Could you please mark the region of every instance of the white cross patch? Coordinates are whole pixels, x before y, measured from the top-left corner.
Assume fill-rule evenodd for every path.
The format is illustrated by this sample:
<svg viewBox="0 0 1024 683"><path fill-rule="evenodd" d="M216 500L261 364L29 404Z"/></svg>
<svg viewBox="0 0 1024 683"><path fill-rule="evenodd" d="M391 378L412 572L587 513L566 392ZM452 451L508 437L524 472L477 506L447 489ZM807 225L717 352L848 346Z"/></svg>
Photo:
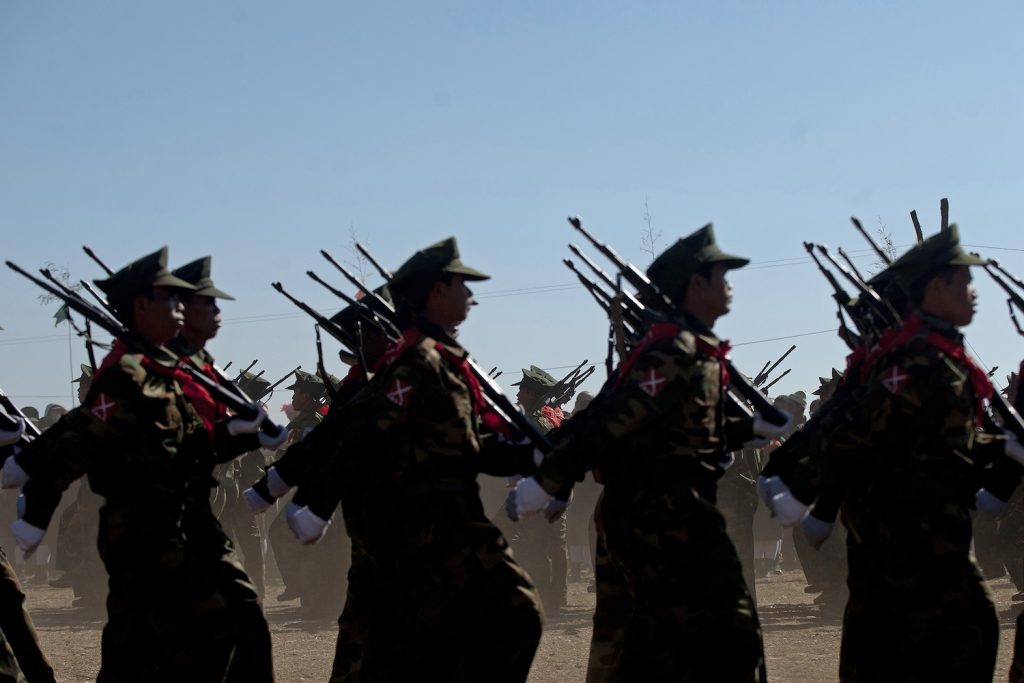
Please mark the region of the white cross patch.
<svg viewBox="0 0 1024 683"><path fill-rule="evenodd" d="M387 394L387 398L397 405L399 406L403 406L405 402L405 396L407 393L412 391L412 387L402 383L400 379L395 379Z"/></svg>
<svg viewBox="0 0 1024 683"><path fill-rule="evenodd" d="M881 381L883 385L890 393L895 394L899 392L909 378L908 374L902 372L899 367L894 366L886 372Z"/></svg>
<svg viewBox="0 0 1024 683"><path fill-rule="evenodd" d="M99 419L105 423L113 411L117 404L102 393L101 393L92 407L91 412Z"/></svg>
<svg viewBox="0 0 1024 683"><path fill-rule="evenodd" d="M667 380L656 372L656 370L652 368L645 379L639 383L640 389L652 397L655 397L659 394Z"/></svg>

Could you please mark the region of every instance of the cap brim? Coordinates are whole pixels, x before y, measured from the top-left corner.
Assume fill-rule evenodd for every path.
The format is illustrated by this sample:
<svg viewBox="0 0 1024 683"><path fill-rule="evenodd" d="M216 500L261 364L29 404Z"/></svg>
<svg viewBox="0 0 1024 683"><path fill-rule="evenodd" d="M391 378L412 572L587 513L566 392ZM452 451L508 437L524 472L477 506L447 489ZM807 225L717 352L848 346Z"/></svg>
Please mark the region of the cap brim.
<svg viewBox="0 0 1024 683"><path fill-rule="evenodd" d="M725 253L721 253L707 260L707 263L718 265L719 264L724 265L727 270L736 269L741 268L749 264L751 260L741 257Z"/></svg>
<svg viewBox="0 0 1024 683"><path fill-rule="evenodd" d="M976 255L965 252L963 252L953 258L949 263L949 265L962 266L983 266L988 264L988 260Z"/></svg>
<svg viewBox="0 0 1024 683"><path fill-rule="evenodd" d="M154 287L159 286L175 288L185 290L192 292L196 292L196 287L182 279L169 273L155 279L150 285Z"/></svg>
<svg viewBox="0 0 1024 683"><path fill-rule="evenodd" d="M228 300L234 300L236 299L232 296L215 287L207 287L198 289L193 293L196 295L203 296L207 296L219 299Z"/></svg>
<svg viewBox="0 0 1024 683"><path fill-rule="evenodd" d="M462 265L459 265L446 268L444 272L463 275L463 280L470 281L481 281L490 279L490 276L472 268Z"/></svg>

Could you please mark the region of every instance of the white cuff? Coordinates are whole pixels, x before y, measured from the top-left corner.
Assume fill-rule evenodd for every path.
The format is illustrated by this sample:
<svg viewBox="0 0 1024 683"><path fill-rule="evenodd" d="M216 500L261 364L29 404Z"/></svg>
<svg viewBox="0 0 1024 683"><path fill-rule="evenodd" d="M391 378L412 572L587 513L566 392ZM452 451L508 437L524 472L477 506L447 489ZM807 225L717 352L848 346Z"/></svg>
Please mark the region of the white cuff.
<svg viewBox="0 0 1024 683"><path fill-rule="evenodd" d="M776 425L769 422L758 416L754 417L753 424L753 431L755 435L768 438L778 437L788 433L792 425L792 418L788 413L784 413L786 419L783 425Z"/></svg>
<svg viewBox="0 0 1024 683"><path fill-rule="evenodd" d="M234 417L229 420L226 427L229 434L233 436L237 436L243 434L252 434L258 432L261 424L268 415L261 410L253 420L246 420L240 417Z"/></svg>
<svg viewBox="0 0 1024 683"><path fill-rule="evenodd" d="M42 541L45 534L45 529L40 529L26 522L21 518L11 524L11 531L18 547L27 555L33 552Z"/></svg>
<svg viewBox="0 0 1024 683"><path fill-rule="evenodd" d="M255 514L259 514L264 512L268 509L273 506L273 501L268 501L253 488L250 487L244 490L242 494L250 510Z"/></svg>
<svg viewBox="0 0 1024 683"><path fill-rule="evenodd" d="M807 515L809 511L808 506L804 504L794 497L786 485L780 481L778 484L779 488L779 492L773 495L771 503L771 508L774 514L783 526L790 527L800 523Z"/></svg>
<svg viewBox="0 0 1024 683"><path fill-rule="evenodd" d="M286 519L289 526L298 540L304 544L311 544L321 540L330 522L322 519L309 510L308 506L299 506L293 502L286 507Z"/></svg>
<svg viewBox="0 0 1024 683"><path fill-rule="evenodd" d="M17 489L22 487L29 480L29 476L17 463L14 456L10 456L4 462L0 476L0 488L9 489Z"/></svg>
<svg viewBox="0 0 1024 683"><path fill-rule="evenodd" d="M517 518L521 520L544 509L551 497L534 477L527 477L519 482L511 495L514 497Z"/></svg>

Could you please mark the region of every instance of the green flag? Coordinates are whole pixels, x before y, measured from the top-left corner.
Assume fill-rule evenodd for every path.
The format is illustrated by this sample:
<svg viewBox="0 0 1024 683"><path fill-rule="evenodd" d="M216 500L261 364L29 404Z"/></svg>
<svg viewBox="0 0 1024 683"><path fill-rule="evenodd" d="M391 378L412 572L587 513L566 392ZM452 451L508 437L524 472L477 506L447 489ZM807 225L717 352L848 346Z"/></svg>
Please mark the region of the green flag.
<svg viewBox="0 0 1024 683"><path fill-rule="evenodd" d="M65 302L56 312L53 317L55 321L54 325L57 326L62 322L70 320L69 310L68 306Z"/></svg>

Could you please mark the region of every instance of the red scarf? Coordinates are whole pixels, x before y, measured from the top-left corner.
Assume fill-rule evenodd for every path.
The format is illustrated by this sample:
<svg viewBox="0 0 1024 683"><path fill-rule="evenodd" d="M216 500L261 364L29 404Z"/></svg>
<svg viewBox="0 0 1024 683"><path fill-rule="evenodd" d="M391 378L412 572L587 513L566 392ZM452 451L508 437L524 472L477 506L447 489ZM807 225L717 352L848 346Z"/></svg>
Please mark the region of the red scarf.
<svg viewBox="0 0 1024 683"><path fill-rule="evenodd" d="M966 352L962 344L947 337L936 331L931 331L926 337L926 342L966 367L975 395L976 422L980 425L984 414L984 403L993 396L994 389L986 374ZM887 330L881 337L878 344L868 355L860 371L861 382L866 381L874 364L882 357L887 355L895 349L905 345L918 334L924 325L924 321L917 314L913 314L906 319L903 327Z"/></svg>
<svg viewBox="0 0 1024 683"><path fill-rule="evenodd" d="M634 347L625 360L618 366L618 374L613 388L617 388L629 374L641 355L653 344L659 341L677 336L683 328L675 323L653 323L643 339Z"/></svg>
<svg viewBox="0 0 1024 683"><path fill-rule="evenodd" d="M225 409L201 386L186 372L178 367L168 367L157 362L143 354L141 362L142 366L150 372L172 380L178 384L183 394L195 410L196 414L206 429L209 438L214 439L214 423L218 418L219 413ZM116 340L111 351L103 361L95 376L99 377L101 373L119 364L122 358L130 350L122 341Z"/></svg>
<svg viewBox="0 0 1024 683"><path fill-rule="evenodd" d="M474 412L480 419L485 428L495 433L511 435L511 429L507 422L487 404L484 399L480 383L470 368L467 357L459 357L441 343L435 340L434 348L458 370L469 391ZM375 366L376 371L382 370L397 360L410 348L420 343L426 336L420 329L413 327L404 331L399 340L391 344Z"/></svg>
<svg viewBox="0 0 1024 683"><path fill-rule="evenodd" d="M727 363L727 356L731 348L729 342L724 340L720 341L719 346L714 346L699 336L695 336L696 344L698 349L706 355L719 360L721 387L728 386L730 378Z"/></svg>

